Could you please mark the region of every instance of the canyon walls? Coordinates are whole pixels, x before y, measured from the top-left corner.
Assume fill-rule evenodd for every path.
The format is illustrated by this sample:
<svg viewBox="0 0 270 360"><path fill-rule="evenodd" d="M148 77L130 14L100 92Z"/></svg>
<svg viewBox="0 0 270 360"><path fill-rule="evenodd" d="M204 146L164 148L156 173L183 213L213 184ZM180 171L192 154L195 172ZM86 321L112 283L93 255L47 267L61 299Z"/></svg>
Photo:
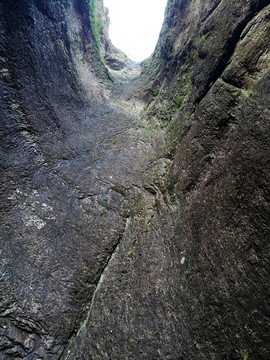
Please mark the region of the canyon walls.
<svg viewBox="0 0 270 360"><path fill-rule="evenodd" d="M108 40L108 17L101 0L0 0L1 221L0 274L0 302L1 320L0 359L154 360L204 359L266 360L270 358L269 337L269 217L270 17L269 1L247 0L169 0L162 29L154 54L141 64L134 64Z"/></svg>

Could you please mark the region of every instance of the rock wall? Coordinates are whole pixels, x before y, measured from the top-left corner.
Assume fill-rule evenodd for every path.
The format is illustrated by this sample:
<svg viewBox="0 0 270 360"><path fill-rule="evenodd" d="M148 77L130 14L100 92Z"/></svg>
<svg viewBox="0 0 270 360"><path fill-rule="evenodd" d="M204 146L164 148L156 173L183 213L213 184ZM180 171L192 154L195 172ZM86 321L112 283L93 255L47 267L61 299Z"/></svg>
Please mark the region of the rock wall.
<svg viewBox="0 0 270 360"><path fill-rule="evenodd" d="M168 152L174 159L167 181L167 190L176 203L175 224L175 234L185 261L179 272L181 287L180 295L188 317L189 327L193 335L194 345L189 344L186 352L188 358L209 359L266 359L270 356L267 342L268 325L267 294L268 274L269 194L267 184L269 180L269 148L267 138L269 134L269 2L221 1L169 1L167 15L154 56L146 63L144 72L152 81L152 89L143 91L143 96L149 101L149 117L156 113L162 121L168 123Z"/></svg>
<svg viewBox="0 0 270 360"><path fill-rule="evenodd" d="M84 248L88 246L87 226L80 224L81 208L82 198L95 191L91 186L83 186L82 168L71 165L77 157L85 158L101 135L91 133L99 107L96 98L100 103L105 95L102 83L106 77L107 71L100 59L89 18L88 2L82 1L1 1L0 7L1 15L1 133L2 137L1 192L1 328L2 332L1 349L1 359L18 358L59 358L68 339L81 319L83 310L90 295L88 288L95 285L88 284L88 258ZM86 107L91 108L94 115L84 113ZM93 275L90 282L95 283L98 275ZM92 272L98 272L98 260ZM86 79L90 82L90 87L84 87ZM94 163L95 154L87 160ZM96 250L100 257L107 257ZM80 281L86 285L79 287Z"/></svg>
<svg viewBox="0 0 270 360"><path fill-rule="evenodd" d="M0 301L1 321L0 359L95 360L115 359L154 360L205 359L266 360L270 358L267 336L269 332L269 314L267 305L269 282L268 248L269 222L269 171L270 13L269 1L193 0L169 0L159 40L154 54L139 67L111 45L107 35L108 20L101 0L40 0L8 1L0 0L1 164L1 200Z"/></svg>

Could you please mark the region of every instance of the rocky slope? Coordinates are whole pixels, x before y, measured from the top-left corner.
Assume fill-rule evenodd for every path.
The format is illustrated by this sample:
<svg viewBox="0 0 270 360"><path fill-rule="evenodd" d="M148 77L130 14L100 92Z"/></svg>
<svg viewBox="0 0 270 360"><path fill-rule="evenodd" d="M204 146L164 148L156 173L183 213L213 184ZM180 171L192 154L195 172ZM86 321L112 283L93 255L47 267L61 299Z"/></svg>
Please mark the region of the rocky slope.
<svg viewBox="0 0 270 360"><path fill-rule="evenodd" d="M0 0L1 162L1 322L0 359L94 359L136 359L146 360L169 359L233 359L268 360L270 352L267 340L269 319L267 303L269 284L268 246L269 224L269 176L270 8L269 1L193 0L169 0L164 23L154 55L140 66L133 63L110 43L107 36L108 19L101 0L42 0L8 1Z"/></svg>

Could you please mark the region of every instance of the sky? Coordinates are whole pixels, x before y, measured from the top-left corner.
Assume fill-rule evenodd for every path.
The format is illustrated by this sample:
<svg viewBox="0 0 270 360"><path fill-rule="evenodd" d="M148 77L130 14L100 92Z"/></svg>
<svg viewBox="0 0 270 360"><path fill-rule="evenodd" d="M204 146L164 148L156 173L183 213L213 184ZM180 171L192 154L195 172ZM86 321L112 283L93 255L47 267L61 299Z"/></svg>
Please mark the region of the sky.
<svg viewBox="0 0 270 360"><path fill-rule="evenodd" d="M158 39L159 34L163 22L165 9L168 0L104 0L104 4L109 10L110 24L109 35L111 40L114 45L125 53L132 61L141 61L150 56L153 52Z"/></svg>

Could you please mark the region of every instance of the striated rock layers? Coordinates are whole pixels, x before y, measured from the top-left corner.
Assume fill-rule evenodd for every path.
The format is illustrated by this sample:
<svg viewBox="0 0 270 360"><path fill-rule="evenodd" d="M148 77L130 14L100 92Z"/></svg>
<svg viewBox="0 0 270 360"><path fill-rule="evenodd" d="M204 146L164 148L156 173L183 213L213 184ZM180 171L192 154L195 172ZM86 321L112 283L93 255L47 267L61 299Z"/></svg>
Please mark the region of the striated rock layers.
<svg viewBox="0 0 270 360"><path fill-rule="evenodd" d="M270 7L268 0L169 0L160 37L153 56L139 65L132 62L109 42L107 33L108 19L101 0L0 0L1 218L0 279L0 359L55 360L156 360L205 359L266 360L270 359L268 294L269 290L269 260L268 255L269 217Z"/></svg>

